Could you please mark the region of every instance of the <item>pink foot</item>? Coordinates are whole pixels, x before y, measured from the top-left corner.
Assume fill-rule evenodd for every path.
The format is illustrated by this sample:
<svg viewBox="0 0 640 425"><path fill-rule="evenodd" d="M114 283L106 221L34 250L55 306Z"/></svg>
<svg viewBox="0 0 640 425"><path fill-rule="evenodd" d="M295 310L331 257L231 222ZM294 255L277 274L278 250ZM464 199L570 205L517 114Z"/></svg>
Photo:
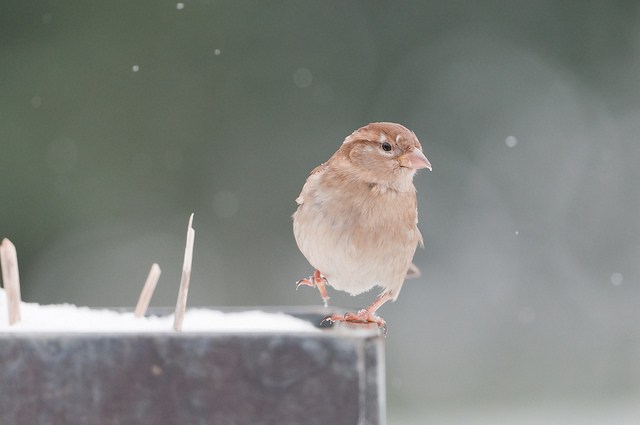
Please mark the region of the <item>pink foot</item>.
<svg viewBox="0 0 640 425"><path fill-rule="evenodd" d="M386 333L387 326L385 320L371 312L367 309L363 309L356 313L348 312L343 315L332 315L327 317L322 321L328 321L332 323L337 322L344 322L364 324L373 323L377 324L379 328L383 330Z"/></svg>
<svg viewBox="0 0 640 425"><path fill-rule="evenodd" d="M327 279L320 273L320 271L316 270L313 275L307 278L303 278L296 283L296 290L301 286L308 286L318 288L323 301L324 306L328 308L328 302L330 298L327 291L326 287L328 283Z"/></svg>

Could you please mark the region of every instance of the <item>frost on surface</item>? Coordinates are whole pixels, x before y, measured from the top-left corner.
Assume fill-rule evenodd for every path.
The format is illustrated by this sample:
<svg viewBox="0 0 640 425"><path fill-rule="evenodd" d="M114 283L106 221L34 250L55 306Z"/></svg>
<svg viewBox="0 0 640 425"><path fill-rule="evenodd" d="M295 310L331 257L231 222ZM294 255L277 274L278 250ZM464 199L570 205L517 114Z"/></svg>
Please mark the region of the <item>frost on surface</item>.
<svg viewBox="0 0 640 425"><path fill-rule="evenodd" d="M173 315L135 318L133 311L124 313L106 309L94 309L67 304L43 305L32 303L21 303L22 320L10 327L5 316L7 310L5 290L0 289L0 332L172 332ZM202 308L194 308L187 311L184 319L183 332L267 332L271 331L286 332L314 332L318 331L310 322L282 313L269 313L261 311L224 312Z"/></svg>

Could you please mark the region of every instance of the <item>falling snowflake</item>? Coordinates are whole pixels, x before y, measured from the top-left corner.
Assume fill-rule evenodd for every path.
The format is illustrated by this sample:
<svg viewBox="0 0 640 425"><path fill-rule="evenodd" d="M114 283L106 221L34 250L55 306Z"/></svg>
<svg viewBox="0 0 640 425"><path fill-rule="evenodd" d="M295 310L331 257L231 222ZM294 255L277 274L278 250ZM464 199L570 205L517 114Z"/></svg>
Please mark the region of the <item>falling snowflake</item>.
<svg viewBox="0 0 640 425"><path fill-rule="evenodd" d="M506 145L511 148L515 147L517 145L518 141L516 138L516 137L510 135L506 137L505 142Z"/></svg>

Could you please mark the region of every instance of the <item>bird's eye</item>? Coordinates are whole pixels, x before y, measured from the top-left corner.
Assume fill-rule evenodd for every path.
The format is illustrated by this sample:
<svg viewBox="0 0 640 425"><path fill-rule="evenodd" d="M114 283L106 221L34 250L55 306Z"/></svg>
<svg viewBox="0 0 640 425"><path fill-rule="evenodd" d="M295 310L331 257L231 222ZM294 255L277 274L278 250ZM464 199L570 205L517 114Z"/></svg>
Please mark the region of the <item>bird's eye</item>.
<svg viewBox="0 0 640 425"><path fill-rule="evenodd" d="M390 143L385 141L385 142L382 143L381 146L384 151L388 152L392 150L392 147Z"/></svg>

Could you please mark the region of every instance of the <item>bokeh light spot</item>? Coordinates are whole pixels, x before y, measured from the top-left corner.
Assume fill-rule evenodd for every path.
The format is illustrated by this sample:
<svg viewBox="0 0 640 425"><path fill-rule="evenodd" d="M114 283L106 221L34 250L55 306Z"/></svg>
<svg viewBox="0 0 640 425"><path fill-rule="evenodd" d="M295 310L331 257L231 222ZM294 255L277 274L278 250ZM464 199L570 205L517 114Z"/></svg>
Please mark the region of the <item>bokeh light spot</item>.
<svg viewBox="0 0 640 425"><path fill-rule="evenodd" d="M300 68L294 71L293 80L296 86L300 88L306 88L310 86L312 82L313 78L311 71L307 68Z"/></svg>
<svg viewBox="0 0 640 425"><path fill-rule="evenodd" d="M42 98L38 96L33 96L30 101L30 104L35 108L39 108L42 104Z"/></svg>
<svg viewBox="0 0 640 425"><path fill-rule="evenodd" d="M525 306L519 311L518 316L518 320L521 324L526 325L528 325L534 322L536 318L536 312L533 308L529 306Z"/></svg>
<svg viewBox="0 0 640 425"><path fill-rule="evenodd" d="M613 272L610 277L611 283L615 286L620 286L623 282L623 277L622 273L617 272Z"/></svg>
<svg viewBox="0 0 640 425"><path fill-rule="evenodd" d="M217 192L214 196L212 206L214 212L220 217L229 218L236 214L239 208L239 202L237 196L234 192L224 190Z"/></svg>
<svg viewBox="0 0 640 425"><path fill-rule="evenodd" d="M505 142L506 146L507 146L511 148L515 147L517 145L518 141L516 137L510 135L506 137Z"/></svg>

